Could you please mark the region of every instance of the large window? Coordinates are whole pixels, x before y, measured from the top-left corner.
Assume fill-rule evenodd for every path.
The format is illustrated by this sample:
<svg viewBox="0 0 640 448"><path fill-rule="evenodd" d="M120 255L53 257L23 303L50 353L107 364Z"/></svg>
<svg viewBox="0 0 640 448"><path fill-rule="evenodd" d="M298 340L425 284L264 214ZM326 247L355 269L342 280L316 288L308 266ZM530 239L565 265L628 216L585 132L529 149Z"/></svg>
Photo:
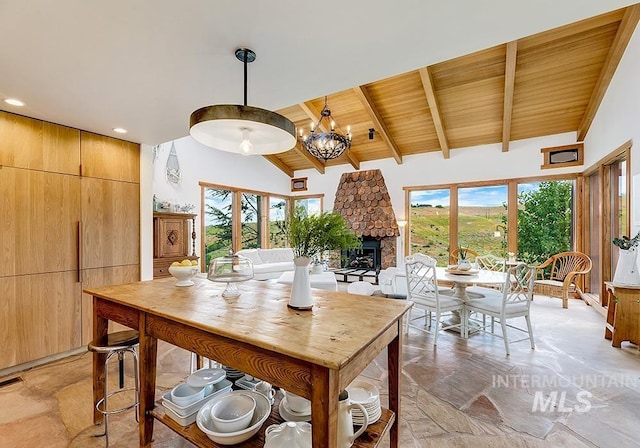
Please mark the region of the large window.
<svg viewBox="0 0 640 448"><path fill-rule="evenodd" d="M435 186L431 188L408 188L408 208L410 220L408 229L410 253L420 252L436 258L440 266L448 263L450 250L460 246L466 247L482 255L490 253L505 258L508 252L515 252L518 259L534 264L546 260L550 255L573 249L574 181L555 177L548 177L543 180L525 181L505 180L492 184L480 182L474 184Z"/></svg>
<svg viewBox="0 0 640 448"><path fill-rule="evenodd" d="M541 263L554 254L571 250L572 246L573 186L573 181L542 181L538 182L522 183L518 185L518 258L533 264Z"/></svg>
<svg viewBox="0 0 640 448"><path fill-rule="evenodd" d="M262 237L261 239L262 228L261 205L263 197L257 194L249 193L241 193L241 222L242 248L260 248L262 245Z"/></svg>
<svg viewBox="0 0 640 448"><path fill-rule="evenodd" d="M507 251L507 185L458 188L458 245L472 249L481 254L493 254L499 256L505 256Z"/></svg>
<svg viewBox="0 0 640 448"><path fill-rule="evenodd" d="M318 214L322 212L323 208L322 200L322 196L300 196L294 198L294 208L298 208L300 207L306 210L307 215Z"/></svg>
<svg viewBox="0 0 640 448"><path fill-rule="evenodd" d="M439 264L447 264L449 257L449 237L450 203L450 189L439 189L437 190L422 190L410 192L410 239L411 253L423 253L437 259Z"/></svg>

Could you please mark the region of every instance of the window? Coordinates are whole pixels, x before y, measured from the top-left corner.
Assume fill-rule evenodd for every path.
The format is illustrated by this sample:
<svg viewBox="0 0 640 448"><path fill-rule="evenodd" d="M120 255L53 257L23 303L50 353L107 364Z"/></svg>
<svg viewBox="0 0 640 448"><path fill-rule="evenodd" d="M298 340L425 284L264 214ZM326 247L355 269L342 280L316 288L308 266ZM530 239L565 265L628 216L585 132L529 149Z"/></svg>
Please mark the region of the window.
<svg viewBox="0 0 640 448"><path fill-rule="evenodd" d="M493 186L458 188L458 245L472 249L481 254L493 254L499 256L505 256L507 251L507 186L503 185Z"/></svg>
<svg viewBox="0 0 640 448"><path fill-rule="evenodd" d="M264 198L258 194L248 193L241 193L241 222L242 248L258 248L262 247L262 240L261 236L262 230L262 226L261 205Z"/></svg>
<svg viewBox="0 0 640 448"><path fill-rule="evenodd" d="M436 190L410 191L410 231L409 235L410 253L423 253L437 259L440 265L448 265L449 254L450 189L438 189Z"/></svg>
<svg viewBox="0 0 640 448"><path fill-rule="evenodd" d="M294 208L302 207L306 210L307 214L318 214L322 212L323 208L322 200L322 196L302 196L294 198Z"/></svg>
<svg viewBox="0 0 640 448"><path fill-rule="evenodd" d="M269 197L269 246L279 248L286 247L286 240L284 228L286 218L287 202L286 198L274 197Z"/></svg>
<svg viewBox="0 0 640 448"><path fill-rule="evenodd" d="M232 239L232 201L233 191L217 188L207 187L204 190L204 214L203 219L205 228L203 241L205 266L208 266L212 259L225 255L233 248Z"/></svg>

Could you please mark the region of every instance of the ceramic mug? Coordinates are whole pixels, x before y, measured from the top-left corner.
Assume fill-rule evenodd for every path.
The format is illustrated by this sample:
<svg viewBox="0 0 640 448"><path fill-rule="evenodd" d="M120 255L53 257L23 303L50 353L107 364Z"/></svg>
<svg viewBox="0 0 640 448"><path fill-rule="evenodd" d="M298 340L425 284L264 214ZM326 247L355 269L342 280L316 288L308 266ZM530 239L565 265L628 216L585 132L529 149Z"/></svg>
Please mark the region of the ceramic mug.
<svg viewBox="0 0 640 448"><path fill-rule="evenodd" d="M311 402L307 399L299 396L287 391L283 390L283 393L287 402L289 410L301 414L309 414L311 406Z"/></svg>
<svg viewBox="0 0 640 448"><path fill-rule="evenodd" d="M265 381L260 381L254 386L255 391L263 395L268 399L270 403L273 403L274 398L275 394L275 390L273 389L271 384Z"/></svg>

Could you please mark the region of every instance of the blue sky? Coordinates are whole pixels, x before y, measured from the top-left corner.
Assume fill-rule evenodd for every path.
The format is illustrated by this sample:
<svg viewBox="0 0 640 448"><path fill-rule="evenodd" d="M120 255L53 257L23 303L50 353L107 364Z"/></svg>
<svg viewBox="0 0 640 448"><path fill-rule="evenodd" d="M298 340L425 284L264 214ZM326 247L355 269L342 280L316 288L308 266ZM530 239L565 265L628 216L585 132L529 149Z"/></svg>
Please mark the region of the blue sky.
<svg viewBox="0 0 640 448"><path fill-rule="evenodd" d="M496 186L461 188L458 191L459 199L459 206L480 206L489 207L500 206L507 201L507 185ZM412 191L410 199L411 204L429 204L433 206L439 205L446 206L450 206L450 198L449 189L436 190ZM526 184L519 184L518 189L518 193L525 191L531 191L537 189L539 183L530 183Z"/></svg>

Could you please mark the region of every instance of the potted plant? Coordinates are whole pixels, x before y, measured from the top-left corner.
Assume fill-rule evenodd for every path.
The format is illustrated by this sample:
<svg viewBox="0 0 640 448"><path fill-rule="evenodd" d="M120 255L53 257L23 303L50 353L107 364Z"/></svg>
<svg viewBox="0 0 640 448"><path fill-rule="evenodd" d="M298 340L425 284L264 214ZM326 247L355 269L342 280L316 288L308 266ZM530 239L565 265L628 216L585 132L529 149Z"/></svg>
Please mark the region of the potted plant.
<svg viewBox="0 0 640 448"><path fill-rule="evenodd" d="M309 277L309 264L314 257L320 257L325 251L349 249L360 247L361 243L359 239L350 228L341 214L333 212L324 212L309 216L304 208L296 208L287 221L285 231L289 245L294 250L294 257L295 269L289 306L298 309L310 309L313 305L310 288Z"/></svg>
<svg viewBox="0 0 640 448"><path fill-rule="evenodd" d="M462 271L466 271L471 269L471 264L467 257L467 248L461 246L459 247L458 256L458 269Z"/></svg>
<svg viewBox="0 0 640 448"><path fill-rule="evenodd" d="M638 245L640 242L640 231L636 236L630 239L626 235L612 240L613 244L619 248L619 255L613 280L614 283L622 284L635 285L640 284L640 267L638 264Z"/></svg>

